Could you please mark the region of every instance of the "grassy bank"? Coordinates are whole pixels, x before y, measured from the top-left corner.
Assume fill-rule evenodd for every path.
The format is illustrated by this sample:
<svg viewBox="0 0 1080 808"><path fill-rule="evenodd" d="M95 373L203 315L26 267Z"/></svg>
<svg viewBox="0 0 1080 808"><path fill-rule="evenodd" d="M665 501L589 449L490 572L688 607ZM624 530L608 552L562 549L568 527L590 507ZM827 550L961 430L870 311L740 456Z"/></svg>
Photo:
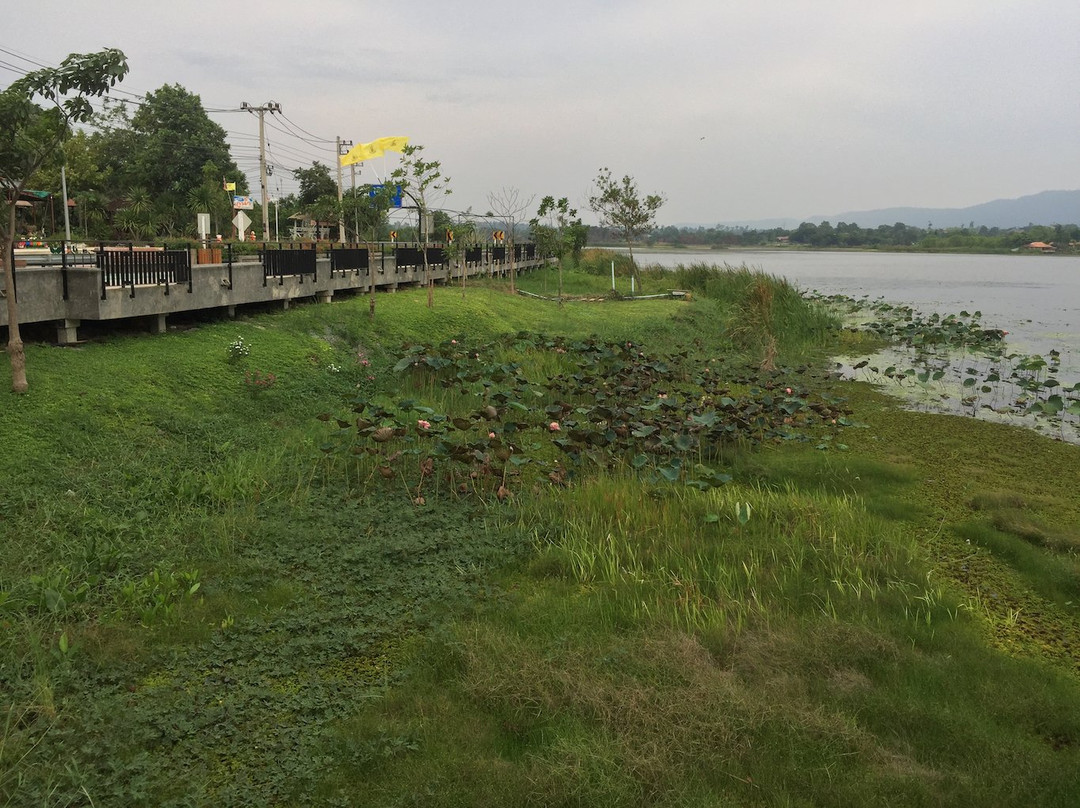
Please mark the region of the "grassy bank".
<svg viewBox="0 0 1080 808"><path fill-rule="evenodd" d="M864 389L828 379L815 361L836 336L830 316L800 301L784 283L753 273L689 269L675 280L690 300L550 304L508 295L500 281L438 291L431 311L421 291L380 296L374 324L363 298L202 325L156 337L119 335L75 349L29 346L31 392L0 409L0 675L6 704L0 742L0 804L123 805L651 805L1074 804L1079 793L1080 688L1075 674L1077 505L1067 475L1031 472L1075 467L1077 449L992 424L900 412ZM563 287L591 297L611 280L598 271L567 274ZM556 288L551 273L518 279L530 291ZM645 294L672 280L645 275Z"/></svg>

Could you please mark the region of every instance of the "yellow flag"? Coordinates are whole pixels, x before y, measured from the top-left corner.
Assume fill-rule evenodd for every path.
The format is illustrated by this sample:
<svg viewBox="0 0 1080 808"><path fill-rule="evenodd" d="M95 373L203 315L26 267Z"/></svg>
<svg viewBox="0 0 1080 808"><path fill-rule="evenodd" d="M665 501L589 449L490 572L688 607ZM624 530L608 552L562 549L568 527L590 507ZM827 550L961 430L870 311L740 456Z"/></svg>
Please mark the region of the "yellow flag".
<svg viewBox="0 0 1080 808"><path fill-rule="evenodd" d="M368 159L381 156L387 151L401 151L408 142L409 137L396 136L377 139L369 143L362 143L358 144L340 158L341 165L346 166L361 162Z"/></svg>
<svg viewBox="0 0 1080 808"><path fill-rule="evenodd" d="M235 181L230 183L224 183L224 191L236 191L236 185Z"/></svg>
<svg viewBox="0 0 1080 808"><path fill-rule="evenodd" d="M408 143L409 138L402 136L391 136L377 139L372 145L376 145L384 151L390 151L401 152Z"/></svg>

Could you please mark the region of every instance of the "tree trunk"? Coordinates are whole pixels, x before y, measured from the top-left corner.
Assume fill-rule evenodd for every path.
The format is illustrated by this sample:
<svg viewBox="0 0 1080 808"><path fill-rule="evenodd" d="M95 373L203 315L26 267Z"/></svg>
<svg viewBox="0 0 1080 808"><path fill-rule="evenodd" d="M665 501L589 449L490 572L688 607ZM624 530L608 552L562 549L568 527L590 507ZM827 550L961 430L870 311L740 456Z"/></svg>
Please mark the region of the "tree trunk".
<svg viewBox="0 0 1080 808"><path fill-rule="evenodd" d="M516 294L516 248L515 248L513 235L512 234L509 240L510 274L510 294ZM511 229L511 235L514 231ZM514 226L511 223L511 228Z"/></svg>
<svg viewBox="0 0 1080 808"><path fill-rule="evenodd" d="M28 389L25 366L25 352L19 329L18 312L15 292L13 246L16 207L13 199L9 204L7 232L3 234L2 242L5 283L5 291L8 320L8 341L7 350L11 367L12 379L12 391L16 393L25 393Z"/></svg>
<svg viewBox="0 0 1080 808"><path fill-rule="evenodd" d="M433 280L428 260L427 249L427 243L425 239L422 249L423 253L425 282L427 286L427 306L429 309L433 308Z"/></svg>
<svg viewBox="0 0 1080 808"><path fill-rule="evenodd" d="M374 322L376 305L375 292L375 269L373 264L374 258L374 242L369 242L368 246L369 252L368 260L369 262L368 270L369 280L369 320ZM384 248L380 247L380 260L383 261L382 251Z"/></svg>

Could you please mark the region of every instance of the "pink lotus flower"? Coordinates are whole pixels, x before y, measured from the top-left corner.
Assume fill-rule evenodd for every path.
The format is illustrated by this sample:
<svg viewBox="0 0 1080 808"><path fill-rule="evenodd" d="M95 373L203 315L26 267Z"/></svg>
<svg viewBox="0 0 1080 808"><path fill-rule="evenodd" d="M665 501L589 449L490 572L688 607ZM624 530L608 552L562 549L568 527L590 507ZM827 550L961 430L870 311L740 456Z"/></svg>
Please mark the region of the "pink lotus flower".
<svg viewBox="0 0 1080 808"><path fill-rule="evenodd" d="M422 429L426 430L430 429L431 425L429 421L422 419L417 420L417 426Z"/></svg>
<svg viewBox="0 0 1080 808"><path fill-rule="evenodd" d="M791 395L792 393L792 388L789 387L784 389L787 395Z"/></svg>
<svg viewBox="0 0 1080 808"><path fill-rule="evenodd" d="M548 425L549 431L555 432L560 431L560 426L558 422L553 421Z"/></svg>
<svg viewBox="0 0 1080 808"><path fill-rule="evenodd" d="M494 432L489 432L488 436L490 440L491 439L494 439L496 436Z"/></svg>
<svg viewBox="0 0 1080 808"><path fill-rule="evenodd" d="M456 345L457 343L456 339L452 339L451 342L452 345Z"/></svg>

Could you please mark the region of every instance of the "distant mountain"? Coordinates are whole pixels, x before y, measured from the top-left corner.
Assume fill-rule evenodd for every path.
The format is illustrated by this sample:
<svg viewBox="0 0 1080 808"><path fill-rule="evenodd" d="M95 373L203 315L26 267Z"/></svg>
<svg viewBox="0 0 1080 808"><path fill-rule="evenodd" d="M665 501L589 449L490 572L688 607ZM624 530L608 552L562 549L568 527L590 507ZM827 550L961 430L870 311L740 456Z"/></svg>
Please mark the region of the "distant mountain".
<svg viewBox="0 0 1080 808"><path fill-rule="evenodd" d="M851 211L829 215L817 215L799 219L773 219L724 223L730 226L745 227L753 229L767 229L775 227L794 228L803 221L819 224L824 221L853 223L866 228L902 223L917 227L926 227L928 223L937 228L965 226L969 225L1005 228L1023 227L1029 224L1051 225L1080 223L1080 190L1056 190L1043 192L1014 199L1001 199L964 208L934 208L900 207L863 211Z"/></svg>
<svg viewBox="0 0 1080 808"><path fill-rule="evenodd" d="M903 207L841 213L830 216L814 216L807 220L816 223L827 220L834 224L840 221L855 223L862 227L876 227L883 224L889 225L899 222L912 226L925 227L929 222L935 227L955 227L968 225L1007 228L1038 224L1047 225L1080 223L1080 190L1043 192L1014 199L1001 199L964 208L921 208Z"/></svg>

